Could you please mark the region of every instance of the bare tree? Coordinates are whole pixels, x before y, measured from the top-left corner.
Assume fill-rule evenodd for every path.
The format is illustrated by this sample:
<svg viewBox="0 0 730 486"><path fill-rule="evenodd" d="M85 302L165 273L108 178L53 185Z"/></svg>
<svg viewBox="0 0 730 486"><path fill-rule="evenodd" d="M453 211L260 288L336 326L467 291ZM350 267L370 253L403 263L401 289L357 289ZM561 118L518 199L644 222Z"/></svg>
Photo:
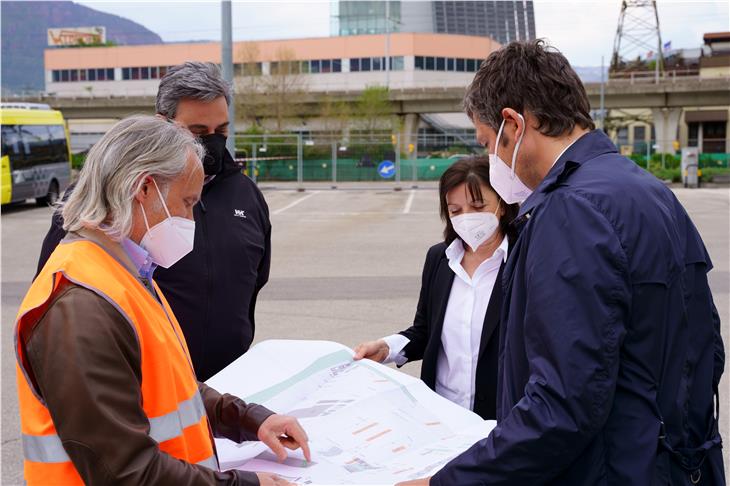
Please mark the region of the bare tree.
<svg viewBox="0 0 730 486"><path fill-rule="evenodd" d="M295 117L299 114L300 100L305 87L305 81L301 67L301 62L297 60L293 50L281 48L275 53L275 60L270 63L270 74L263 77L264 88L263 92L266 97L266 102L276 122L277 131L281 132L284 128L284 123L286 119Z"/></svg>
<svg viewBox="0 0 730 486"><path fill-rule="evenodd" d="M348 127L350 123L350 108L348 104L342 101L336 101L330 96L325 96L320 105L320 111L319 115L322 120L324 132L325 136L331 141L335 141L341 138Z"/></svg>
<svg viewBox="0 0 730 486"><path fill-rule="evenodd" d="M257 43L249 42L243 45L236 53L237 64L241 66L235 73L236 97L236 112L253 127L257 126L260 118L263 114L264 83L262 77L262 65L259 59L259 48Z"/></svg>
<svg viewBox="0 0 730 486"><path fill-rule="evenodd" d="M361 94L356 103L357 116L359 120L360 128L372 138L376 132L386 130L392 131L395 125L392 114L388 88L379 86L368 86Z"/></svg>

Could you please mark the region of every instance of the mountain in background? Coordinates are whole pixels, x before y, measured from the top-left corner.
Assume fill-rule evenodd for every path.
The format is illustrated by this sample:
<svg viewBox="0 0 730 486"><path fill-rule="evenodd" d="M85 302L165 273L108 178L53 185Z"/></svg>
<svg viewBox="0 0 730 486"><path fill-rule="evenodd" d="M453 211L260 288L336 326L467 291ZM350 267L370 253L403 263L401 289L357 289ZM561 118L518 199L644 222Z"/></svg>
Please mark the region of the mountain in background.
<svg viewBox="0 0 730 486"><path fill-rule="evenodd" d="M601 74L602 68L599 66L590 67L586 67L574 66L574 69L583 83L601 83ZM604 74L606 81L608 78L608 67L603 68Z"/></svg>
<svg viewBox="0 0 730 486"><path fill-rule="evenodd" d="M139 24L119 16L105 13L68 1L7 1L3 0L0 4L1 30L2 36L1 43L2 93L26 90L43 90L45 85L44 74L44 51L47 47L47 28L104 26L106 30L106 39L121 45L150 44L159 44L163 41L158 35Z"/></svg>

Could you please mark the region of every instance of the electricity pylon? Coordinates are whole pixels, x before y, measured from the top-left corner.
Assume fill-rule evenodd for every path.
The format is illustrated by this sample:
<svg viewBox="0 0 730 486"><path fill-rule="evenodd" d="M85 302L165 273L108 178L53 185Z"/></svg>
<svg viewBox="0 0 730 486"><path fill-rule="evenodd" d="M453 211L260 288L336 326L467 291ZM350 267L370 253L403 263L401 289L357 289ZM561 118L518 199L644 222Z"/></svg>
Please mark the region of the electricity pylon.
<svg viewBox="0 0 730 486"><path fill-rule="evenodd" d="M616 33L610 71L613 72L630 69L631 63L642 57L649 58L651 52L656 60L655 67L657 76L664 71L664 59L659 20L656 1L650 0L622 0L621 10Z"/></svg>

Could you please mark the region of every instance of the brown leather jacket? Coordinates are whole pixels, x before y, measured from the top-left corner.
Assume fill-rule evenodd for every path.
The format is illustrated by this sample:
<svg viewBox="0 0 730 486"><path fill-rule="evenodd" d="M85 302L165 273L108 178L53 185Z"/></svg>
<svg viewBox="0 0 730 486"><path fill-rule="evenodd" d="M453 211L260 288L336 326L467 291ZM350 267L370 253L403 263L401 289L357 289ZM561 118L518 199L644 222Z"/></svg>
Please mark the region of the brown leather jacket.
<svg viewBox="0 0 730 486"><path fill-rule="evenodd" d="M88 289L68 283L58 294L36 325L20 339L28 358L31 378L47 405L65 449L86 484L97 485L259 485L254 473L239 471L218 472L179 460L160 451L156 442L148 435L149 424L141 405L141 352L132 328L112 304ZM214 436L239 442L258 439L256 433L261 423L273 413L261 405L249 404L228 394L223 395L202 383L198 383Z"/></svg>

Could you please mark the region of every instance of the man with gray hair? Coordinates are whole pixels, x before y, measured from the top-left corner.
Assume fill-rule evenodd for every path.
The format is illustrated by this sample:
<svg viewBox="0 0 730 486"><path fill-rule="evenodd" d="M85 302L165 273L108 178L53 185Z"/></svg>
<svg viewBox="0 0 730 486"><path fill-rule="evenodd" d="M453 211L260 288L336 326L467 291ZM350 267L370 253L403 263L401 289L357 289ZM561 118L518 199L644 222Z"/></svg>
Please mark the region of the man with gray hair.
<svg viewBox="0 0 730 486"><path fill-rule="evenodd" d="M155 266L170 268L192 251L196 227L192 210L199 201L205 175L202 166L203 148L189 131L160 117L136 116L120 121L90 150L75 191L61 207L67 237L56 247L21 303L15 333L19 398L24 456L24 474L27 484L110 484L121 485L164 484L275 485L289 483L273 475L219 470L212 436L236 441L261 440L284 461L287 449L302 448L306 459L310 458L306 435L295 418L277 415L263 407L220 393L197 381L190 362L190 356L174 313L152 276Z"/></svg>
<svg viewBox="0 0 730 486"><path fill-rule="evenodd" d="M160 116L184 126L197 137L207 151L203 159L205 181L200 202L192 209L196 223L194 249L171 269L161 268L156 273L156 279L167 296L184 332L198 379L205 381L247 351L253 339L255 326L254 313L258 293L268 280L270 267L271 227L267 205L258 187L243 174L225 147L228 130L228 106L231 101L231 92L215 63L187 62L169 69L160 82L156 103L156 113ZM65 234L61 215L57 213L44 241L38 268L39 273L52 251Z"/></svg>

